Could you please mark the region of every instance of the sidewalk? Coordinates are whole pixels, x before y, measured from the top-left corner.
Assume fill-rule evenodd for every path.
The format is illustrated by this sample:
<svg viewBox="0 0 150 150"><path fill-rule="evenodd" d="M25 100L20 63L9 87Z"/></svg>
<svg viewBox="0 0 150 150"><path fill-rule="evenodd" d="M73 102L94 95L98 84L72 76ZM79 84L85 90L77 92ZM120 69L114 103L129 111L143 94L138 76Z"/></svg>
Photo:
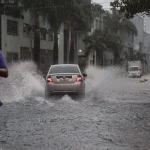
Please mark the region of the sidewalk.
<svg viewBox="0 0 150 150"><path fill-rule="evenodd" d="M141 79L146 79L150 80L150 74L145 74L147 75L143 75Z"/></svg>

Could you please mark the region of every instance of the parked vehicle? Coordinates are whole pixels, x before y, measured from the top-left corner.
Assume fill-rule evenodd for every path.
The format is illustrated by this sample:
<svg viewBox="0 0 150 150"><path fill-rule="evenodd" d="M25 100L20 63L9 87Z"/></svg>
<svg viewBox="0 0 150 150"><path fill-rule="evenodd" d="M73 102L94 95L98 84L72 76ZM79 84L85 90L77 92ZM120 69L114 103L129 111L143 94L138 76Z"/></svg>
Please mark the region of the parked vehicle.
<svg viewBox="0 0 150 150"><path fill-rule="evenodd" d="M142 75L142 66L141 61L128 61L128 76L131 77L141 77Z"/></svg>
<svg viewBox="0 0 150 150"><path fill-rule="evenodd" d="M47 98L52 95L59 94L77 94L81 97L84 98L85 96L85 81L84 81L87 76L88 75L84 73L82 74L80 69L78 65L74 64L59 64L57 65L52 65L49 70L46 77L46 81L45 94L46 98Z"/></svg>

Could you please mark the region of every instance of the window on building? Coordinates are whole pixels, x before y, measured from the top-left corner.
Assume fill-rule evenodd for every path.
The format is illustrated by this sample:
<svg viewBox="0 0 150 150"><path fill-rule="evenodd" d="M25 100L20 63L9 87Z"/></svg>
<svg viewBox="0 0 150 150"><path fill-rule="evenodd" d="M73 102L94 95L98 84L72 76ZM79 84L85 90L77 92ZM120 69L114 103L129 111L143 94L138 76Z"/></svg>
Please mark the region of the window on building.
<svg viewBox="0 0 150 150"><path fill-rule="evenodd" d="M17 52L7 52L7 61L8 63L12 63L18 61L19 60L19 56Z"/></svg>
<svg viewBox="0 0 150 150"><path fill-rule="evenodd" d="M7 33L8 35L12 35L17 36L18 34L18 22L17 21L7 20Z"/></svg>
<svg viewBox="0 0 150 150"><path fill-rule="evenodd" d="M24 24L23 27L23 33L24 37L29 37L30 28L29 24Z"/></svg>
<svg viewBox="0 0 150 150"><path fill-rule="evenodd" d="M40 31L41 40L46 40L46 33L47 33L45 28L41 28Z"/></svg>

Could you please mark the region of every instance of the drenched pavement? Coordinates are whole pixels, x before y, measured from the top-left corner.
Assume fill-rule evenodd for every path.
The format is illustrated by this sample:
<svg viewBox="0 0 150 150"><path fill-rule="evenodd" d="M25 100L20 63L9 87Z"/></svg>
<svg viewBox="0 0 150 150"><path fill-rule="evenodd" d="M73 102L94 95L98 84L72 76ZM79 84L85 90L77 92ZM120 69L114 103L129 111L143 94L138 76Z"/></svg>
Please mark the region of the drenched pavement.
<svg viewBox="0 0 150 150"><path fill-rule="evenodd" d="M150 80L140 83L138 79L130 79L123 77L119 69L114 69L110 68L103 70L99 70L95 68L87 68L88 77L86 81L86 96L85 100L73 100L69 97L67 95L60 99L56 100L49 99L48 101L44 100L44 88L43 81L40 81L40 77L33 74L27 70L24 76L20 76L22 65L19 72L16 71L18 81L14 81L15 75L9 79L9 82L13 80L14 82L13 87L19 86L12 91L12 86L8 87L8 82L3 87L10 89L8 93L3 91L4 105L0 109L0 150L150 150L150 93ZM22 77L24 85L21 86ZM18 98L12 98L16 94ZM19 95L20 91L25 92ZM34 91L34 96L30 94ZM24 70L29 64L26 64ZM14 70L14 66L10 69ZM32 88L32 92L28 90ZM2 81L3 83L7 81Z"/></svg>

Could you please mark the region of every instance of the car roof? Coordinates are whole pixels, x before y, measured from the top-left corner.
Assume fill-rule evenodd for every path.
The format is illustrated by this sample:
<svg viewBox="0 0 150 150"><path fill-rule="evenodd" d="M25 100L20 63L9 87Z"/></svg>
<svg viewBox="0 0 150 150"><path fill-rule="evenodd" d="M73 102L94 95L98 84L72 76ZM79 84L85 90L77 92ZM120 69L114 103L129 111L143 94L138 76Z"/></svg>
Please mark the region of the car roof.
<svg viewBox="0 0 150 150"><path fill-rule="evenodd" d="M76 64L58 64L54 65L51 65L51 67L60 66L79 66Z"/></svg>

